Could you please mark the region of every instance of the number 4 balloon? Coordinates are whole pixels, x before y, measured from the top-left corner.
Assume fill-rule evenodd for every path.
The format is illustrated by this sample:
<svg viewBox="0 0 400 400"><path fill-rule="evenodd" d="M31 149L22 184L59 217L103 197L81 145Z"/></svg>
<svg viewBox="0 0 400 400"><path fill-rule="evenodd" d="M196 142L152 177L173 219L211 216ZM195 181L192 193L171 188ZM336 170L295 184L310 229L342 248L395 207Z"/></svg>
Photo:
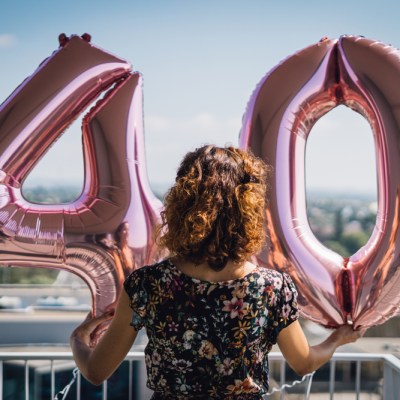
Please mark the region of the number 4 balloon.
<svg viewBox="0 0 400 400"><path fill-rule="evenodd" d="M114 303L126 274L136 267L155 260L158 256L153 233L154 226L158 221L161 204L153 194L148 184L145 163L142 106L142 80L140 74L131 72L131 66L126 62L90 44L90 36L85 34L81 37L60 35L60 47L38 67L36 71L22 83L0 107L0 264L6 265L53 268L70 271L81 277L88 285L92 294L94 312L98 314ZM85 171L83 189L78 199L68 204L36 204L28 202L22 195L21 188L25 178L53 143L80 113L104 92L105 96L85 115L82 127ZM72 163L75 154L70 154Z"/></svg>

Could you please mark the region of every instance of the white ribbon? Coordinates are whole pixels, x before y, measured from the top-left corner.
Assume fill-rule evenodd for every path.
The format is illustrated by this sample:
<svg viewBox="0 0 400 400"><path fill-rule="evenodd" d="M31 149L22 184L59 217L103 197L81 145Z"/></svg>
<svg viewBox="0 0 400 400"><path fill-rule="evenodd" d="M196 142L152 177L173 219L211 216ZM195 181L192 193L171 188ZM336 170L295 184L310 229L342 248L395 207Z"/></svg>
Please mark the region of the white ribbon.
<svg viewBox="0 0 400 400"><path fill-rule="evenodd" d="M54 400L65 400L66 397L71 387L75 382L77 378L78 372L79 371L78 368L74 368L72 372L73 376L73 377L69 383L60 391L55 395ZM60 398L57 396L61 395L64 396Z"/></svg>
<svg viewBox="0 0 400 400"><path fill-rule="evenodd" d="M315 370L314 372L304 375L300 381L298 380L293 381L292 384L284 384L279 388L272 388L272 390L265 395L264 399L268 398L266 396L269 396L276 392L279 392L287 388L291 388L297 385L302 383L307 379L308 379L308 383L306 392L305 397L306 400L308 400L311 388L313 376L315 374Z"/></svg>

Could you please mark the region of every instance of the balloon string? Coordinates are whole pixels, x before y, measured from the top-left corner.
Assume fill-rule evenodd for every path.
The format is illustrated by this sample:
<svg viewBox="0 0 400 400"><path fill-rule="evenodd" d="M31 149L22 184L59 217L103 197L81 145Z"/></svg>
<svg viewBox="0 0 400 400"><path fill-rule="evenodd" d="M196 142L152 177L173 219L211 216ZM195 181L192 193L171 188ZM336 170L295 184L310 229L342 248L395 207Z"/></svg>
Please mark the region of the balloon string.
<svg viewBox="0 0 400 400"><path fill-rule="evenodd" d="M269 396L276 392L279 392L287 388L291 388L297 385L303 383L307 378L308 380L308 384L306 392L306 395L305 399L307 400L309 397L310 392L312 383L313 375L315 374L315 370L314 372L304 375L301 380L296 380L294 381L290 384L284 384L279 388L274 388L265 395L264 399L266 399L266 396Z"/></svg>
<svg viewBox="0 0 400 400"><path fill-rule="evenodd" d="M71 387L75 382L76 381L79 369L78 368L74 368L72 372L73 376L70 382L60 391L55 395L54 400L64 400L66 397ZM57 396L61 395L64 396L60 398Z"/></svg>

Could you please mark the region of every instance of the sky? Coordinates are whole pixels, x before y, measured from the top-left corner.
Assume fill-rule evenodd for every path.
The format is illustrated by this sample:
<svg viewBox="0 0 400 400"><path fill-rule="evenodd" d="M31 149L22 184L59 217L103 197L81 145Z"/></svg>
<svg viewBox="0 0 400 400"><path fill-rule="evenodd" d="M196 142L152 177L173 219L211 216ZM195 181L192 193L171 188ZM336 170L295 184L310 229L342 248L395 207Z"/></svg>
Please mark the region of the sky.
<svg viewBox="0 0 400 400"><path fill-rule="evenodd" d="M58 47L58 35L63 32L67 35L89 33L93 44L130 62L135 70L142 73L144 80L144 117L147 170L150 184L155 191L163 191L173 182L177 166L186 152L206 143L237 145L243 115L252 92L263 76L283 59L316 42L324 36L334 39L344 34L362 35L400 48L400 2L339 0L328 2L315 1L221 0L186 1L180 0L112 1L40 1L2 0L0 7L0 103ZM368 193L376 193L375 149L370 127L365 118L345 107L338 107L319 120L311 131L306 150L306 172L307 190L350 191ZM52 147L31 173L25 184L49 186L55 183L82 186L83 166L79 121L70 127Z"/></svg>

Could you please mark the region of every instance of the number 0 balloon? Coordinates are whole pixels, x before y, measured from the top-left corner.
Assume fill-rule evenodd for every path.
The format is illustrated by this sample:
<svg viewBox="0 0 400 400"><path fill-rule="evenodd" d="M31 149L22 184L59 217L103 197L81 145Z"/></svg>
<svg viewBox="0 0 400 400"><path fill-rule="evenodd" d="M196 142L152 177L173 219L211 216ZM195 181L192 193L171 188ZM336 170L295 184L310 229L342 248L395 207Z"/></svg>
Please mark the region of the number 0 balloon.
<svg viewBox="0 0 400 400"><path fill-rule="evenodd" d="M115 301L125 276L133 269L157 258L157 250L153 238L153 227L158 221L161 204L152 193L148 185L145 163L143 130L141 76L132 72L128 63L90 44L90 36L86 34L81 37L60 35L60 48L44 61L34 73L24 81L0 107L0 264L7 265L64 269L77 274L89 285L93 299L93 312L100 313ZM85 116L82 125L85 172L83 190L78 199L69 204L31 204L21 195L21 187L28 174L52 144L81 112L102 93L106 94ZM71 163L75 157L71 154Z"/></svg>
<svg viewBox="0 0 400 400"><path fill-rule="evenodd" d="M241 148L250 148L274 167L275 171L266 211L268 223L269 246L259 257L259 263L290 273L299 289L303 316L326 326L335 327L352 320L356 326L372 326L383 322L398 312L400 303L400 233L399 229L400 193L400 52L392 47L363 37L343 36L336 40L324 39L285 60L262 79L251 97L244 117L240 140ZM344 105L364 116L370 122L376 148L377 178L378 194L378 210L375 228L367 244L347 260L323 246L314 236L308 224L305 204L304 159L307 139L311 129L317 120L338 105Z"/></svg>

